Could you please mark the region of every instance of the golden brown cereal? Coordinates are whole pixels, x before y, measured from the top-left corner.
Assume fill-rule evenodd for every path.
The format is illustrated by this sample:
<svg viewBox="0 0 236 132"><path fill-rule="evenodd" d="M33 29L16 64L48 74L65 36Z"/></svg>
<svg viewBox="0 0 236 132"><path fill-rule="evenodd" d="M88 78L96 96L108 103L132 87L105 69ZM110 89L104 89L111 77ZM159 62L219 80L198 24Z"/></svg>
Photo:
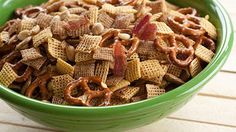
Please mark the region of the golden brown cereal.
<svg viewBox="0 0 236 132"><path fill-rule="evenodd" d="M164 35L165 34L173 34L174 33L169 26L168 26L163 22L155 22L155 23L157 26L157 33L160 34Z"/></svg>
<svg viewBox="0 0 236 132"><path fill-rule="evenodd" d="M154 14L151 16L151 20L149 21L158 21L163 15L163 13L161 12L159 13Z"/></svg>
<svg viewBox="0 0 236 132"><path fill-rule="evenodd" d="M147 94L147 98L152 98L158 96L159 96L165 93L165 89L160 89L160 87L156 85L148 84L146 84Z"/></svg>
<svg viewBox="0 0 236 132"><path fill-rule="evenodd" d="M134 59L139 59L140 61L139 55L136 53L132 54L128 59L127 57L127 61L136 60Z"/></svg>
<svg viewBox="0 0 236 132"><path fill-rule="evenodd" d="M77 52L75 55L75 62L80 62L93 60L93 53L89 53Z"/></svg>
<svg viewBox="0 0 236 132"><path fill-rule="evenodd" d="M75 75L74 74L74 67L72 66L71 65L60 58L57 59L56 67L58 72L62 74L69 74L71 76Z"/></svg>
<svg viewBox="0 0 236 132"><path fill-rule="evenodd" d="M38 59L43 57L39 52L38 50L34 48L32 48L23 50L20 51L22 56L22 61L25 62L33 60Z"/></svg>
<svg viewBox="0 0 236 132"><path fill-rule="evenodd" d="M49 26L50 26L50 24L53 18L53 16L43 13L41 13L37 16L36 21L37 23L40 27L41 28L43 29Z"/></svg>
<svg viewBox="0 0 236 132"><path fill-rule="evenodd" d="M95 61L91 60L93 61L89 61L76 63L75 70L75 79L78 79L80 77L89 77L94 76L95 66Z"/></svg>
<svg viewBox="0 0 236 132"><path fill-rule="evenodd" d="M205 29L208 34L212 39L216 40L217 36L217 34L216 27L210 22L206 19L205 18L201 18L200 21L200 25Z"/></svg>
<svg viewBox="0 0 236 132"><path fill-rule="evenodd" d="M162 75L164 72L158 60L149 60L141 62L141 72L142 76L141 78L148 80L162 76Z"/></svg>
<svg viewBox="0 0 236 132"><path fill-rule="evenodd" d="M117 96L118 96L123 99L125 100L129 100L135 95L139 92L140 88L141 87L125 87L127 88L120 89L117 94Z"/></svg>
<svg viewBox="0 0 236 132"><path fill-rule="evenodd" d="M197 58L196 58L190 63L189 67L189 71L192 77L196 76L196 75L202 71L202 66L201 68L200 60Z"/></svg>
<svg viewBox="0 0 236 132"><path fill-rule="evenodd" d="M20 31L27 30L32 30L33 28L36 24L36 20L31 18L25 18L27 19L23 19L21 22L20 27Z"/></svg>
<svg viewBox="0 0 236 132"><path fill-rule="evenodd" d="M132 82L139 79L140 77L141 79L141 66L140 61L139 59L135 59L133 60L132 60L127 63L127 67L125 75L125 79L129 81L130 82Z"/></svg>
<svg viewBox="0 0 236 132"><path fill-rule="evenodd" d="M106 28L110 28L114 22L114 19L111 17L105 12L100 12L98 16L98 22L102 23L102 25Z"/></svg>
<svg viewBox="0 0 236 132"><path fill-rule="evenodd" d="M96 23L97 23L98 15L98 8L96 7L91 7L90 9L89 7L89 12L90 24L92 25Z"/></svg>
<svg viewBox="0 0 236 132"><path fill-rule="evenodd" d="M210 63L210 62L212 59L214 55L214 52L213 52L205 47L201 45L198 45L195 51L195 55L202 60L208 63Z"/></svg>
<svg viewBox="0 0 236 132"><path fill-rule="evenodd" d="M53 96L52 99L51 103L53 104L57 104L62 105L66 103L65 100L62 99L62 98L55 96Z"/></svg>
<svg viewBox="0 0 236 132"><path fill-rule="evenodd" d="M51 29L49 28L47 28L43 30L37 34L38 35L33 36L33 43L34 47L37 47L42 44L48 41L49 40L47 39L52 37Z"/></svg>
<svg viewBox="0 0 236 132"><path fill-rule="evenodd" d="M10 36L8 32L4 31L3 30L0 34L0 47L1 47L8 43L10 39Z"/></svg>
<svg viewBox="0 0 236 132"><path fill-rule="evenodd" d="M64 21L54 21L53 23L52 21L51 28L52 34L58 38L63 39L65 39L67 36L66 31L64 27L65 23Z"/></svg>
<svg viewBox="0 0 236 132"><path fill-rule="evenodd" d="M182 71L182 68L176 66L172 64L170 65L169 65L167 73L169 73L175 75L177 77L179 77Z"/></svg>
<svg viewBox="0 0 236 132"><path fill-rule="evenodd" d="M107 80L106 82L107 86L111 87L109 86L114 86L117 85L121 80L122 82L123 77L111 76L110 75L107 79Z"/></svg>
<svg viewBox="0 0 236 132"><path fill-rule="evenodd" d="M37 70L38 70L42 67L45 62L46 62L47 58L43 57L44 58L41 58L29 61L26 62L22 62L25 64L32 67Z"/></svg>
<svg viewBox="0 0 236 132"><path fill-rule="evenodd" d="M2 85L7 87L15 81L15 80L18 76L14 71L10 65L9 63L5 63L1 71L0 72L0 84L2 84Z"/></svg>
<svg viewBox="0 0 236 132"><path fill-rule="evenodd" d="M94 36L88 35L84 35L82 38L81 42L79 44L76 48L76 51L78 51L86 53L90 53L95 50L98 46L102 38L101 36Z"/></svg>
<svg viewBox="0 0 236 132"><path fill-rule="evenodd" d="M130 84L130 82L126 80L122 79L124 80L122 80L117 84L113 86L110 88L112 92L114 92L125 87L129 86Z"/></svg>
<svg viewBox="0 0 236 132"><path fill-rule="evenodd" d="M55 59L60 58L66 61L67 59L67 57L65 51L62 47L61 45L62 45L60 41L56 39L52 38L49 38L48 41L48 51L52 57L57 58Z"/></svg>
<svg viewBox="0 0 236 132"><path fill-rule="evenodd" d="M100 62L99 62L96 64L95 73L94 75L99 77L103 80L101 81L105 83L107 79L107 77L109 70L109 62L107 61L102 61Z"/></svg>
<svg viewBox="0 0 236 132"><path fill-rule="evenodd" d="M114 53L113 48L101 47L102 48L97 48L94 52L93 59L98 60L103 60L112 61L113 63L114 59L113 54L113 51Z"/></svg>

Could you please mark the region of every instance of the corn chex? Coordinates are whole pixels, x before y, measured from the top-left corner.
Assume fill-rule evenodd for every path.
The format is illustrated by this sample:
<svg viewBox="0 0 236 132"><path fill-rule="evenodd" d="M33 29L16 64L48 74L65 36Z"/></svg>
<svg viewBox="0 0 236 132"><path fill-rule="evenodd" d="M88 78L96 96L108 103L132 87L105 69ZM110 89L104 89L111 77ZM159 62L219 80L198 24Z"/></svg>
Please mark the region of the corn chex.
<svg viewBox="0 0 236 132"><path fill-rule="evenodd" d="M117 84L114 86L113 86L110 88L112 92L116 91L125 87L129 86L130 84L130 82L126 80L122 79L124 80L122 80Z"/></svg>
<svg viewBox="0 0 236 132"><path fill-rule="evenodd" d="M36 20L31 18L26 18L28 19L23 19L21 22L20 27L20 31L27 30L31 30L36 24Z"/></svg>
<svg viewBox="0 0 236 132"><path fill-rule="evenodd" d="M76 48L76 51L87 53L91 53L93 51L97 48L99 44L102 39L102 37L100 36L94 36L88 35L84 35L82 38L82 39L79 44Z"/></svg>
<svg viewBox="0 0 236 132"><path fill-rule="evenodd" d="M168 73L172 74L177 77L179 77L182 71L182 68L176 66L172 64L170 65L169 66L167 72Z"/></svg>
<svg viewBox="0 0 236 132"><path fill-rule="evenodd" d="M0 34L0 47L1 47L8 43L10 39L10 36L8 32L4 31L3 30Z"/></svg>
<svg viewBox="0 0 236 132"><path fill-rule="evenodd" d="M139 79L140 77L141 79L141 68L139 59L135 59L130 61L127 63L127 69L125 75L125 79L129 81L130 82L132 82Z"/></svg>
<svg viewBox="0 0 236 132"><path fill-rule="evenodd" d="M46 57L42 57L42 58L37 59L24 62L23 63L34 68L34 69L39 70L43 65L46 61L48 59Z"/></svg>
<svg viewBox="0 0 236 132"><path fill-rule="evenodd" d="M138 87L128 87L124 88L118 91L117 96L118 96L123 99L128 100L129 100L135 95L138 93L140 88Z"/></svg>
<svg viewBox="0 0 236 132"><path fill-rule="evenodd" d="M135 53L133 54L129 57L126 59L129 61L136 59L139 59L140 61L139 56L137 53Z"/></svg>
<svg viewBox="0 0 236 132"><path fill-rule="evenodd" d="M9 63L5 63L1 71L0 72L0 84L2 84L2 85L7 87L15 81L15 80L18 76L14 71L10 65Z"/></svg>
<svg viewBox="0 0 236 132"><path fill-rule="evenodd" d="M200 21L200 25L205 29L208 34L212 39L216 40L217 36L217 34L216 27L210 22L206 19L205 18L201 18Z"/></svg>
<svg viewBox="0 0 236 132"><path fill-rule="evenodd" d="M93 25L95 23L97 23L98 15L98 8L96 7L91 7L90 9L89 7L89 12L90 24Z"/></svg>
<svg viewBox="0 0 236 132"><path fill-rule="evenodd" d="M155 23L157 27L157 33L160 34L164 35L167 34L173 34L174 33L169 26L165 25L167 24L163 22L155 22Z"/></svg>
<svg viewBox="0 0 236 132"><path fill-rule="evenodd" d="M105 28L109 28L113 25L114 21L115 20L111 17L105 12L101 11L98 16L98 22L102 23L102 24Z"/></svg>
<svg viewBox="0 0 236 132"><path fill-rule="evenodd" d="M114 53L113 48L101 47L99 48L97 48L94 52L93 59L98 60L103 60L112 61L113 63L114 59L113 54L113 51Z"/></svg>
<svg viewBox="0 0 236 132"><path fill-rule="evenodd" d="M163 70L158 60L149 60L141 62L141 73L142 77L140 78L147 80L149 80L154 78L158 78L162 76L163 76L164 71Z"/></svg>
<svg viewBox="0 0 236 132"><path fill-rule="evenodd" d="M74 67L72 66L71 65L60 58L57 59L56 67L59 73L64 74L70 74L68 75L73 76L74 72Z"/></svg>
<svg viewBox="0 0 236 132"><path fill-rule="evenodd" d="M41 26L39 27L43 29L49 26L50 26L50 24L53 18L53 16L43 13L40 13L37 17L36 19L37 25Z"/></svg>
<svg viewBox="0 0 236 132"><path fill-rule="evenodd" d="M147 94L147 98L152 98L158 96L159 96L165 93L165 89L160 89L159 86L150 84L146 84Z"/></svg>
<svg viewBox="0 0 236 132"><path fill-rule="evenodd" d="M106 82L108 73L109 71L109 62L107 61L100 61L102 62L98 62L96 65L95 74L95 76L97 76L101 78L103 82Z"/></svg>
<svg viewBox="0 0 236 132"><path fill-rule="evenodd" d="M61 105L66 103L65 100L59 97L55 96L52 97L52 102L51 100L52 104L57 104Z"/></svg>
<svg viewBox="0 0 236 132"><path fill-rule="evenodd" d="M202 66L201 68L200 60L197 58L196 58L190 63L189 67L189 71L192 77L196 76L196 75L202 71Z"/></svg>
<svg viewBox="0 0 236 132"><path fill-rule="evenodd" d="M32 48L23 50L20 51L22 56L22 61L24 62L33 60L44 57L39 53L39 51L34 48Z"/></svg>
<svg viewBox="0 0 236 132"><path fill-rule="evenodd" d="M106 81L107 86L114 86L118 84L119 82L123 80L123 77L113 76L109 76Z"/></svg>
<svg viewBox="0 0 236 132"><path fill-rule="evenodd" d="M60 58L66 61L67 59L67 57L65 51L62 47L62 45L61 41L58 40L53 38L49 38L48 41L48 51L52 57L57 58L57 59Z"/></svg>
<svg viewBox="0 0 236 132"><path fill-rule="evenodd" d="M37 47L42 44L48 41L49 40L47 39L52 37L52 33L50 28L47 28L43 30L37 34L38 35L33 36L33 43L34 47Z"/></svg>
<svg viewBox="0 0 236 132"><path fill-rule="evenodd" d="M75 62L81 62L86 61L93 60L93 52L89 53L77 52L75 55Z"/></svg>
<svg viewBox="0 0 236 132"><path fill-rule="evenodd" d="M195 55L202 60L208 63L210 63L210 62L212 59L214 55L214 52L213 52L205 47L201 45L198 45L195 51Z"/></svg>
<svg viewBox="0 0 236 132"><path fill-rule="evenodd" d="M80 77L85 77L94 76L95 68L95 61L87 61L85 62L80 62L76 64L75 69L75 78L78 79Z"/></svg>

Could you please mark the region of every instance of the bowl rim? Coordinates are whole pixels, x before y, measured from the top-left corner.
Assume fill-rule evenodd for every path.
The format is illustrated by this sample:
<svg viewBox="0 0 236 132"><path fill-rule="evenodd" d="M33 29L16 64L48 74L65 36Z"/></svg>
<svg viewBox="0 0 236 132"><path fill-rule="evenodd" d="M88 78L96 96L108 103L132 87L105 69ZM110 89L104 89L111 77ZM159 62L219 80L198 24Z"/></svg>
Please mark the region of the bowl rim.
<svg viewBox="0 0 236 132"><path fill-rule="evenodd" d="M212 1L212 2L217 8L217 12L221 19L220 18L222 33L221 31L222 38L221 42L223 45L219 50L210 64L206 67L205 67L203 71L195 77L183 85L182 85L175 89L160 96L132 103L120 105L105 107L86 107L74 106L58 105L44 102L29 98L15 92L10 89L0 85L0 99L2 98L4 100L15 105L23 106L32 110L39 110L42 112L51 113L51 112L63 114L67 113L76 114L81 114L80 112L90 113L94 112L95 113L107 113L117 111L126 112L134 109L138 109L146 107L151 107L156 104L164 101L168 101L175 97L180 97L185 95L191 91L197 91L215 75L220 69L223 65L227 59L233 46L233 42L234 36L233 27L232 23L228 14L224 8L218 0ZM200 82L197 80L202 80ZM69 111L71 112L64 112Z"/></svg>

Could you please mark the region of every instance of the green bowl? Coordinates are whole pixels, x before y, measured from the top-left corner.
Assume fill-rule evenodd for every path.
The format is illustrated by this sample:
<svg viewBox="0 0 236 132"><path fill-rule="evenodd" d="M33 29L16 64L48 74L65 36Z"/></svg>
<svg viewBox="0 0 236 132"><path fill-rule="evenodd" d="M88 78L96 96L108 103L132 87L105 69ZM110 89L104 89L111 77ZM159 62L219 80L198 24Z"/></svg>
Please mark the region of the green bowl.
<svg viewBox="0 0 236 132"><path fill-rule="evenodd" d="M28 98L13 91L3 86L0 86L0 97L14 109L18 112L32 120L47 126L63 131L121 131L139 127L146 125L163 118L182 107L186 103L218 72L225 62L229 55L233 44L233 29L231 21L225 10L217 0L168 0L182 7L190 6L195 7L200 11L201 15L209 14L211 21L216 25L219 35L216 54L213 60L201 73L191 80L183 85L161 96L134 103L116 106L106 107L85 107L63 106L41 102L33 99ZM0 25L10 19L15 8L25 6L31 4L37 5L45 0L0 0Z"/></svg>

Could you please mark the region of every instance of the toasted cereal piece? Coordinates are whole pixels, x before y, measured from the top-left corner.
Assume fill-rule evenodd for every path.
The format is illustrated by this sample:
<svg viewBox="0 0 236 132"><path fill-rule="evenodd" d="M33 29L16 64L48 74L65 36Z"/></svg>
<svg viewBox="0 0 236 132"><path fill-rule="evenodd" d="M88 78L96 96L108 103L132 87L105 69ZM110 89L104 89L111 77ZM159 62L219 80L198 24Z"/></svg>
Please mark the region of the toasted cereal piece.
<svg viewBox="0 0 236 132"><path fill-rule="evenodd" d="M100 36L94 36L88 35L84 35L82 38L82 39L79 44L76 48L76 51L87 53L91 53L93 51L97 48L99 44L102 39L102 37Z"/></svg>
<svg viewBox="0 0 236 132"><path fill-rule="evenodd" d="M74 80L70 75L66 74L65 75L53 76L50 82L49 83L49 87L52 91L54 96L60 97L63 98L64 96L64 90L68 83L73 82L71 81L75 81ZM75 90L74 89L73 94L75 94L78 92Z"/></svg>
<svg viewBox="0 0 236 132"><path fill-rule="evenodd" d="M160 62L167 62L168 60L168 58L166 54L162 52L158 51L157 50L154 54L154 52L150 52L148 56L147 55L147 59L151 60L155 59L159 61Z"/></svg>
<svg viewBox="0 0 236 132"><path fill-rule="evenodd" d="M163 13L161 12L159 13L157 13L152 15L150 20L151 22L154 21L158 21L163 15Z"/></svg>
<svg viewBox="0 0 236 132"><path fill-rule="evenodd" d="M62 47L61 41L58 40L53 38L49 38L48 41L48 51L51 56L57 59L60 58L66 61L67 59L67 57L65 51Z"/></svg>
<svg viewBox="0 0 236 132"><path fill-rule="evenodd" d="M19 19L14 19L13 22L14 23L10 25L12 26L10 26L8 31L10 36L15 33L18 33L19 31L21 20Z"/></svg>
<svg viewBox="0 0 236 132"><path fill-rule="evenodd" d="M98 7L93 7L89 8L89 19L90 17L89 21L90 19L90 24L92 25L96 23L97 23L98 15Z"/></svg>
<svg viewBox="0 0 236 132"><path fill-rule="evenodd" d="M111 17L105 12L101 11L98 16L98 22L102 23L102 24L105 28L109 28L113 25L114 21L115 20Z"/></svg>
<svg viewBox="0 0 236 132"><path fill-rule="evenodd" d="M164 72L158 60L149 60L141 62L141 73L142 77L140 78L147 80L155 78L157 78L161 77Z"/></svg>
<svg viewBox="0 0 236 132"><path fill-rule="evenodd" d="M23 63L34 68L34 69L39 70L43 65L46 61L48 59L45 57L41 57L43 58L39 58L37 59L24 62Z"/></svg>
<svg viewBox="0 0 236 132"><path fill-rule="evenodd" d="M71 76L75 75L74 74L74 67L72 66L71 65L60 58L57 59L56 67L59 73L64 74L69 74Z"/></svg>
<svg viewBox="0 0 236 132"><path fill-rule="evenodd" d="M51 103L53 104L57 104L61 105L65 104L65 100L59 97L55 96L53 96L52 99Z"/></svg>
<svg viewBox="0 0 236 132"><path fill-rule="evenodd" d="M48 41L49 40L47 39L52 37L52 33L50 28L47 28L43 30L37 34L38 35L33 36L33 43L34 47L37 47L42 44Z"/></svg>
<svg viewBox="0 0 236 132"><path fill-rule="evenodd" d="M171 83L179 85L181 85L185 83L180 77L177 77L172 74L167 73L167 75L166 73L164 78L166 78L164 79Z"/></svg>
<svg viewBox="0 0 236 132"><path fill-rule="evenodd" d="M93 53L89 53L77 52L75 55L75 62L80 62L93 60Z"/></svg>
<svg viewBox="0 0 236 132"><path fill-rule="evenodd" d="M169 26L168 26L163 22L155 22L155 23L157 27L157 33L160 34L164 35L167 34L173 34L174 33Z"/></svg>
<svg viewBox="0 0 236 132"><path fill-rule="evenodd" d="M189 67L189 71L192 77L196 76L196 75L202 71L202 66L201 68L200 60L197 58L196 58L190 63Z"/></svg>
<svg viewBox="0 0 236 132"><path fill-rule="evenodd" d="M132 14L137 13L137 10L132 8L134 7L132 6L118 6L116 7L115 8L115 14L125 13L126 14Z"/></svg>
<svg viewBox="0 0 236 132"><path fill-rule="evenodd" d="M177 77L179 77L182 71L182 68L176 66L172 64L170 65L169 66L167 72L168 73L175 75Z"/></svg>
<svg viewBox="0 0 236 132"><path fill-rule="evenodd" d="M130 82L124 79L120 81L117 85L113 86L110 88L112 92L114 92L125 87L129 86L130 84Z"/></svg>
<svg viewBox="0 0 236 132"><path fill-rule="evenodd" d="M169 10L176 10L180 8L180 7L177 6L166 1L165 2L168 9Z"/></svg>
<svg viewBox="0 0 236 132"><path fill-rule="evenodd" d="M95 61L93 60L91 61L89 61L76 63L75 70L75 79L78 79L80 77L85 77L94 76L95 66Z"/></svg>
<svg viewBox="0 0 236 132"><path fill-rule="evenodd" d="M95 75L96 76L100 77L104 83L106 82L108 73L109 71L109 62L107 61L103 61L99 62L96 64Z"/></svg>
<svg viewBox="0 0 236 132"><path fill-rule="evenodd" d="M2 85L7 87L15 81L15 80L18 76L14 71L10 65L9 63L5 63L1 71L0 72L0 84L2 84Z"/></svg>
<svg viewBox="0 0 236 132"><path fill-rule="evenodd" d="M127 101L118 97L112 97L111 100L110 104L111 106L114 105L120 105L128 103Z"/></svg>
<svg viewBox="0 0 236 132"><path fill-rule="evenodd" d="M20 51L22 56L22 61L25 62L33 60L38 59L43 57L39 52L38 50L34 48L32 48L23 50Z"/></svg>
<svg viewBox="0 0 236 132"><path fill-rule="evenodd" d="M146 55L147 56L151 54L155 54L157 51L153 43L153 41L141 41L137 49L137 53L140 55L138 56L142 55Z"/></svg>
<svg viewBox="0 0 236 132"><path fill-rule="evenodd" d="M132 16L129 14L120 14L122 15L117 15L114 21L113 27L118 29L122 29L129 28L127 27L131 24Z"/></svg>
<svg viewBox="0 0 236 132"><path fill-rule="evenodd" d="M140 77L141 79L141 70L140 61L139 59L135 59L133 60L132 60L127 63L127 67L125 75L125 79L129 81L130 82L132 82L139 79Z"/></svg>
<svg viewBox="0 0 236 132"><path fill-rule="evenodd" d="M156 85L148 84L146 84L147 94L147 98L152 98L158 96L159 96L165 93L165 89L160 89L160 87Z"/></svg>
<svg viewBox="0 0 236 132"><path fill-rule="evenodd" d="M66 29L67 33L67 35L73 37L71 38L76 38L80 36L84 36L82 35L86 34L90 32L90 27L89 29L90 23L88 23L90 22L86 23L82 25L80 25L80 27L75 29L70 27L71 28ZM74 23L80 23L78 22L74 21L76 22Z"/></svg>
<svg viewBox="0 0 236 132"><path fill-rule="evenodd" d="M129 100L139 92L140 88L141 87L129 87L128 85L128 87L121 89L118 91L117 96L125 100Z"/></svg>
<svg viewBox="0 0 236 132"><path fill-rule="evenodd" d="M136 60L134 59L139 59L140 61L139 55L136 53L132 54L129 58L128 56L127 61Z"/></svg>
<svg viewBox="0 0 236 132"><path fill-rule="evenodd" d="M111 14L115 14L116 13L116 9L115 6L112 5L108 3L106 3L102 5L102 9L100 10L107 12Z"/></svg>
<svg viewBox="0 0 236 132"><path fill-rule="evenodd" d="M163 70L163 72L160 72L160 75L151 79L149 79L149 81L154 83L158 85L160 85L163 80L163 78L167 72L168 67L166 66L161 65L161 66Z"/></svg>
<svg viewBox="0 0 236 132"><path fill-rule="evenodd" d="M206 19L205 18L201 18L200 20L200 24L206 31L211 38L215 40L217 39L217 34L216 27L210 22Z"/></svg>
<svg viewBox="0 0 236 132"><path fill-rule="evenodd" d="M94 52L93 59L98 60L103 60L112 61L113 63L114 59L113 54L113 51L114 53L113 48L101 47L99 48L97 48Z"/></svg>
<svg viewBox="0 0 236 132"><path fill-rule="evenodd" d="M8 43L10 39L10 37L9 32L3 31L0 33L0 47L1 47Z"/></svg>
<svg viewBox="0 0 236 132"><path fill-rule="evenodd" d="M27 19L23 19L20 24L20 31L27 30L32 30L33 28L36 24L36 20L31 18L25 18Z"/></svg>
<svg viewBox="0 0 236 132"><path fill-rule="evenodd" d="M44 29L50 26L50 24L53 18L53 16L43 13L41 13L37 16L36 21L36 22L40 27L40 28Z"/></svg>
<svg viewBox="0 0 236 132"><path fill-rule="evenodd" d="M52 34L58 38L62 39L62 40L66 38L67 36L65 28L63 27L65 24L65 22L63 21L55 21L51 24L51 28Z"/></svg>
<svg viewBox="0 0 236 132"><path fill-rule="evenodd" d="M147 1L146 5L149 7L151 7L152 10L151 11L152 14L155 14L161 12L166 12L167 11L167 7L165 1L166 0L158 0L156 1Z"/></svg>
<svg viewBox="0 0 236 132"><path fill-rule="evenodd" d="M208 63L210 63L210 62L215 54L213 54L215 53L205 47L201 45L198 45L195 51L195 55L202 60Z"/></svg>
<svg viewBox="0 0 236 132"><path fill-rule="evenodd" d="M119 82L123 80L123 77L111 76L109 76L106 81L106 83L108 87L117 85Z"/></svg>

